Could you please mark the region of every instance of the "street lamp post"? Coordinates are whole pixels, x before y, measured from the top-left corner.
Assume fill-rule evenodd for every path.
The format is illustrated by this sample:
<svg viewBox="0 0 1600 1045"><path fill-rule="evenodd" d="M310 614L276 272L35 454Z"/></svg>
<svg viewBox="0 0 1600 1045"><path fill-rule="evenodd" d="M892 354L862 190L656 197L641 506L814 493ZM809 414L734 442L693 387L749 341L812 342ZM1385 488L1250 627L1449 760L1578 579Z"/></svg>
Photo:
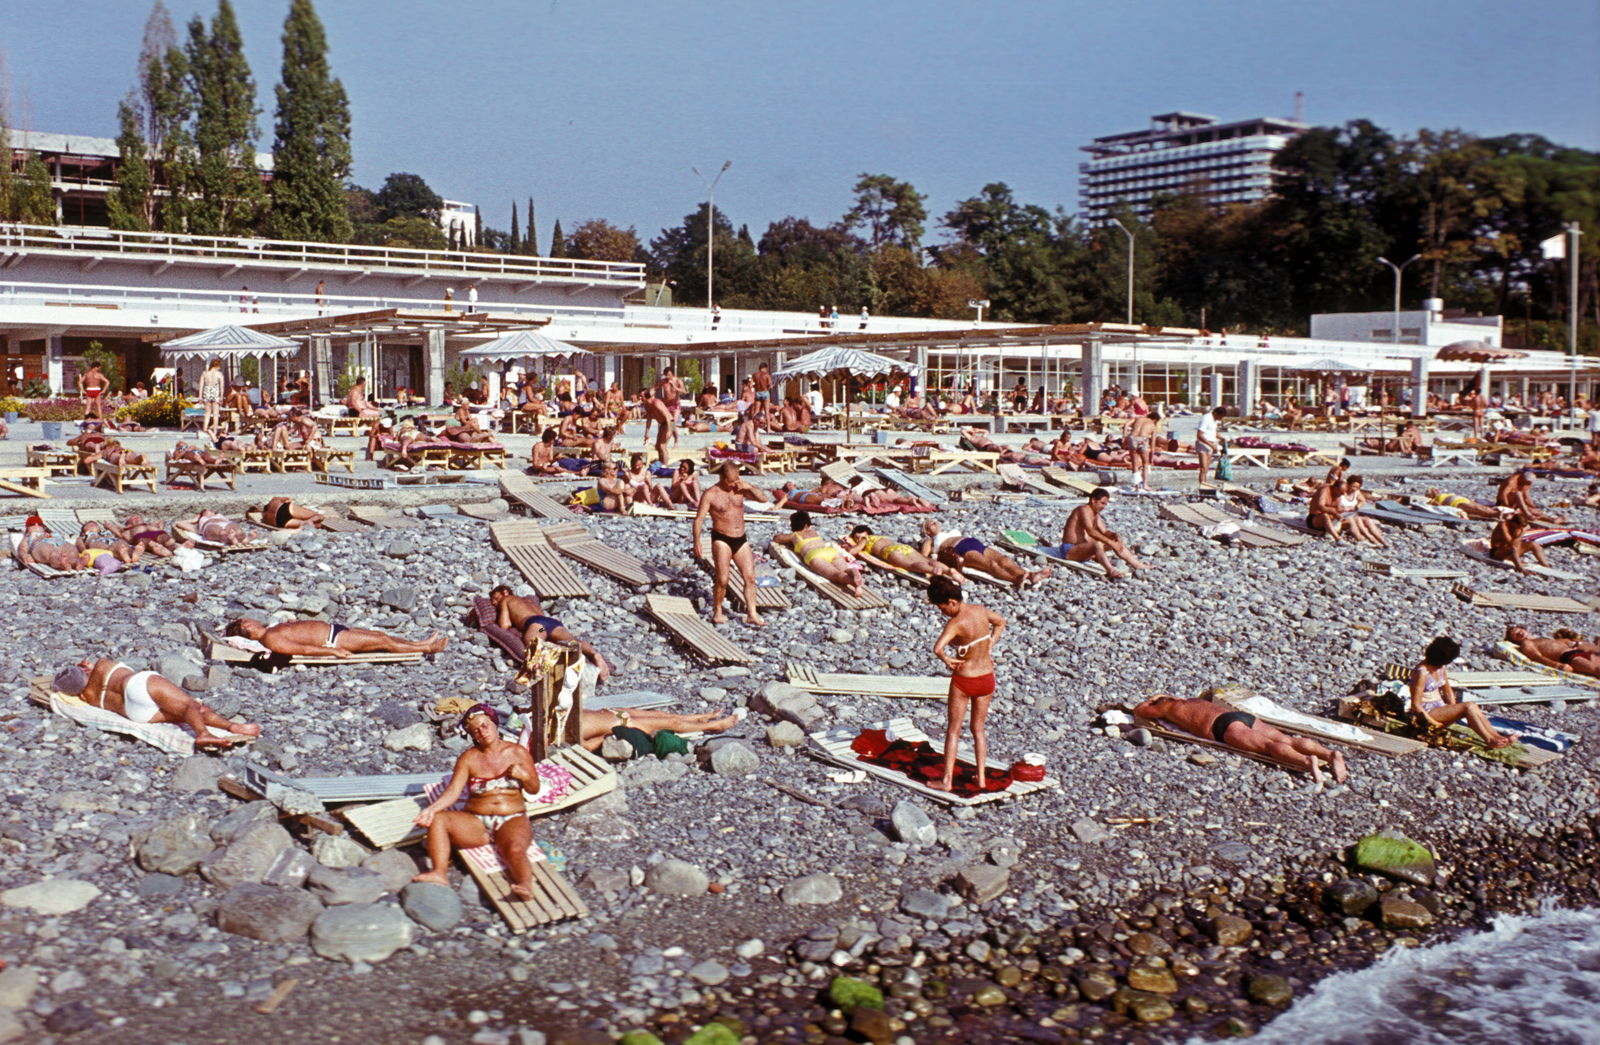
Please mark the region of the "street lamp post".
<svg viewBox="0 0 1600 1045"><path fill-rule="evenodd" d="M1412 263L1420 258L1420 254L1416 254L1398 265L1381 256L1376 260L1394 270L1394 293L1392 343L1398 344L1400 338L1401 275L1404 269Z"/></svg>
<svg viewBox="0 0 1600 1045"><path fill-rule="evenodd" d="M1572 220L1564 228L1568 236L1567 253L1570 277L1569 300L1569 362L1568 423L1573 418L1577 400L1576 396L1579 269L1579 238L1582 233L1580 223Z"/></svg>
<svg viewBox="0 0 1600 1045"><path fill-rule="evenodd" d="M714 189L721 177L731 166L731 160L725 162L714 178L708 181L695 167L690 168L708 187L707 271L708 299L707 305L708 314L712 314L714 306L713 285L714 227Z"/></svg>
<svg viewBox="0 0 1600 1045"><path fill-rule="evenodd" d="M1121 230L1127 238L1128 244L1127 304L1127 322L1130 326L1133 321L1134 270L1135 241L1134 235L1120 220L1113 217L1108 219Z"/></svg>

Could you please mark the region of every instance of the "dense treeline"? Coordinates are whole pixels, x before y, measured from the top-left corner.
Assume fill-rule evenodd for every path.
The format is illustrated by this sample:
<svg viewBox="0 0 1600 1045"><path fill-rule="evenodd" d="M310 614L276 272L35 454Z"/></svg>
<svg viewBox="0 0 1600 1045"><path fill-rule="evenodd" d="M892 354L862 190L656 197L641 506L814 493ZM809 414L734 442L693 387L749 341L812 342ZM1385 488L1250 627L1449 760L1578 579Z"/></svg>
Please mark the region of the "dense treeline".
<svg viewBox="0 0 1600 1045"><path fill-rule="evenodd" d="M1420 257L1405 273L1404 304L1439 296L1451 307L1505 315L1525 345L1565 347L1567 261L1545 261L1538 246L1572 220L1582 224L1579 308L1589 346L1600 343L1600 154L1562 147L1531 134L1482 139L1457 131L1423 131L1404 139L1364 121L1306 131L1275 157L1274 198L1258 204L1211 208L1195 194L1161 198L1143 222L1126 210L1117 215L1136 240L1133 318L1141 323L1302 334L1315 312L1388 309L1393 275L1376 259ZM393 173L377 191L350 184L350 113L344 89L328 68L326 36L310 0L292 0L283 33L283 64L276 99L270 196L255 166L259 108L230 1L221 0L210 23L194 17L182 42L159 0L146 25L137 86L118 109L123 164L109 202L112 227L539 255L534 199L510 208L509 230L440 224L442 201L418 174ZM970 298L989 299L988 318L1022 322L1120 321L1127 314L1127 242L1118 228L1089 228L1067 212L1017 200L1006 183L991 183L938 218L930 244L925 197L910 184L883 174L862 174L849 211L830 222L792 216L771 223L758 238L719 209L712 224L704 204L645 245L636 232L593 217L565 232L557 219L547 244L549 257L644 262L680 304L705 305L707 244L714 244L718 304L725 307L966 317ZM48 199L48 179L34 156L19 174L0 170L0 218L42 220Z"/></svg>

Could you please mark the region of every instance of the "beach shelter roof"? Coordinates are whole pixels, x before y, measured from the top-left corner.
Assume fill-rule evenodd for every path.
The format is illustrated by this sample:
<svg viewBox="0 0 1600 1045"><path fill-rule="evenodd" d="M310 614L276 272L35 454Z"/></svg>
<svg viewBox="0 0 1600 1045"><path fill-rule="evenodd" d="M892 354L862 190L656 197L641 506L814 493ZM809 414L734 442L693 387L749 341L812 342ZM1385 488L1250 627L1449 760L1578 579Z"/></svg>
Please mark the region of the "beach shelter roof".
<svg viewBox="0 0 1600 1045"><path fill-rule="evenodd" d="M1510 359L1529 358L1528 352L1495 347L1480 341L1461 341L1445 346L1438 351L1435 358L1442 361L1462 361L1476 363L1490 363Z"/></svg>
<svg viewBox="0 0 1600 1045"><path fill-rule="evenodd" d="M235 325L224 325L165 342L160 345L163 358L167 360L177 360L185 358L232 358L291 355L303 350L302 342Z"/></svg>
<svg viewBox="0 0 1600 1045"><path fill-rule="evenodd" d="M771 375L776 381L802 377L825 377L843 375L864 379L874 379L896 373L915 376L921 369L915 364L856 349L838 346L829 346L790 361Z"/></svg>
<svg viewBox="0 0 1600 1045"><path fill-rule="evenodd" d="M460 360L471 362L513 361L517 359L584 355L591 354L586 350L535 331L519 330L505 335L487 343L461 352Z"/></svg>

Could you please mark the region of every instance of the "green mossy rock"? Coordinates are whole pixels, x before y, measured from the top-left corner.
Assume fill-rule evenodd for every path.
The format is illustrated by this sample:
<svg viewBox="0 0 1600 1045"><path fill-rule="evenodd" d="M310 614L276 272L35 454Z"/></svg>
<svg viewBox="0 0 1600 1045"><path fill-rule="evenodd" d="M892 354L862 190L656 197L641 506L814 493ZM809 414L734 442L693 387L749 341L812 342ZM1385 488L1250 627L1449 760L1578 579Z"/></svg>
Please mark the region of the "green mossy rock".
<svg viewBox="0 0 1600 1045"><path fill-rule="evenodd" d="M633 1030L623 1034L618 1040L618 1045L664 1045L656 1035L644 1030Z"/></svg>
<svg viewBox="0 0 1600 1045"><path fill-rule="evenodd" d="M1392 838L1369 834L1357 843L1354 862L1358 868L1382 874L1403 881L1422 886L1431 886L1435 878L1435 864L1433 856L1426 848L1406 837Z"/></svg>
<svg viewBox="0 0 1600 1045"><path fill-rule="evenodd" d="M879 1009L884 1009L884 998L880 989L862 980L851 977L839 976L834 978L830 984L828 994L832 1004L847 1014L862 1006Z"/></svg>
<svg viewBox="0 0 1600 1045"><path fill-rule="evenodd" d="M714 1023L708 1024L685 1040L683 1045L739 1045L740 1037L723 1023Z"/></svg>

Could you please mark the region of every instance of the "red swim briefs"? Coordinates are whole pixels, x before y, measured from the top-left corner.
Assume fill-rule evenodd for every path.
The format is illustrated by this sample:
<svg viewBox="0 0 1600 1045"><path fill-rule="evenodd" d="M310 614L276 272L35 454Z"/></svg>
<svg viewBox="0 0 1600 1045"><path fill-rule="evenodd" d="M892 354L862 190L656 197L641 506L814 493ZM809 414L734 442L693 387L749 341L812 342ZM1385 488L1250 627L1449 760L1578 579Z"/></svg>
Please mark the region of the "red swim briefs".
<svg viewBox="0 0 1600 1045"><path fill-rule="evenodd" d="M994 673L990 672L982 676L964 676L956 675L952 676L952 682L956 689L965 695L972 697L990 695L994 693L996 685Z"/></svg>

